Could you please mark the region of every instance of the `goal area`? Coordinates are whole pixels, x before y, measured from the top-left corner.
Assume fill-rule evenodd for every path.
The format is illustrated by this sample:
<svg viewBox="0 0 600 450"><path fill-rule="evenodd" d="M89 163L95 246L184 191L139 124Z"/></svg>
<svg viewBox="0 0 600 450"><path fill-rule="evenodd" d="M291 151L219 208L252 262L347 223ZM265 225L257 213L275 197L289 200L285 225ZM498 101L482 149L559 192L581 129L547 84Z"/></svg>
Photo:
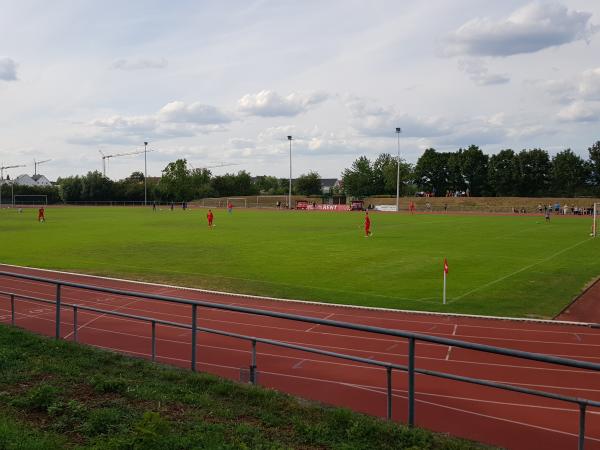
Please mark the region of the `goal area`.
<svg viewBox="0 0 600 450"><path fill-rule="evenodd" d="M32 207L48 206L48 200L47 195L31 195L19 194L13 196L13 207L20 208Z"/></svg>

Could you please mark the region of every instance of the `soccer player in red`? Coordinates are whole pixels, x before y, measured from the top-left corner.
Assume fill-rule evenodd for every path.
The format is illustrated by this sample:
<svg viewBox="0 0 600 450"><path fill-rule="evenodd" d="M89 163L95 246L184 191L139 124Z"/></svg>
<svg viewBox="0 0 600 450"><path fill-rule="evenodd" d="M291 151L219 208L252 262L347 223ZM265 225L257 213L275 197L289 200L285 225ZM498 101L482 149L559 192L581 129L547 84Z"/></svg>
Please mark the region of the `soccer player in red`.
<svg viewBox="0 0 600 450"><path fill-rule="evenodd" d="M207 215L208 225L211 230L213 226L213 222L214 216L211 210L209 208Z"/></svg>
<svg viewBox="0 0 600 450"><path fill-rule="evenodd" d="M365 218L365 222L364 227L365 225L365 237L368 237L372 235L371 230L370 232L371 223L370 218L368 214L368 212L366 212Z"/></svg>
<svg viewBox="0 0 600 450"><path fill-rule="evenodd" d="M45 212L44 207L40 207L38 211L38 221L41 222L45 222Z"/></svg>

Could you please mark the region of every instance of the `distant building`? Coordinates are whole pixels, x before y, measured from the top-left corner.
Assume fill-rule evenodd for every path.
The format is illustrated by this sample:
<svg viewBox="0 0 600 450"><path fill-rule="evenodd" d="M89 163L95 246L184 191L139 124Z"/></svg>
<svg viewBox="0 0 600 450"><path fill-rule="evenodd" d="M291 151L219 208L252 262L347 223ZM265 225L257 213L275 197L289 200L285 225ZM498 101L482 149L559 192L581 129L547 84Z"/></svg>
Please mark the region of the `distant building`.
<svg viewBox="0 0 600 450"><path fill-rule="evenodd" d="M23 186L43 187L48 186L52 186L52 183L43 175L37 174L33 176L30 176L26 174L22 174L17 177L13 180L14 185Z"/></svg>
<svg viewBox="0 0 600 450"><path fill-rule="evenodd" d="M338 187L339 187L340 183L341 182L337 179L333 179L329 178L330 179L321 179L321 189L324 195L325 194L329 194L332 190L333 188Z"/></svg>
<svg viewBox="0 0 600 450"><path fill-rule="evenodd" d="M53 184L43 175L38 174L31 177L37 184L39 186L50 186Z"/></svg>

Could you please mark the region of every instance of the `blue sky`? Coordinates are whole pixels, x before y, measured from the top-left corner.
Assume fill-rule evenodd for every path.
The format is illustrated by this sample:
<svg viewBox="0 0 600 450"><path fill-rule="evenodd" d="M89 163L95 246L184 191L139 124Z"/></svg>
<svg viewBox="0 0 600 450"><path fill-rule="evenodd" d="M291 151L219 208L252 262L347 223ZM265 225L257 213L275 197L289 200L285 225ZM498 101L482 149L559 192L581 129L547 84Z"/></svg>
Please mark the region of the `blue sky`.
<svg viewBox="0 0 600 450"><path fill-rule="evenodd" d="M39 169L51 178L101 169L100 149L106 154L136 151L150 141L149 174L158 176L168 161L184 156L196 167L232 164L212 170L216 173L245 169L254 174L288 175L288 135L293 134L294 176L316 169L323 177L337 177L357 156L396 152L395 126L402 127L401 154L414 163L426 147L451 150L477 143L489 154L501 149L541 147L553 153L569 147L585 157L588 147L600 138L600 2L592 0L534 1L448 0L414 1L258 1L254 2L130 1L6 1L2 1L0 59L0 164L27 164L8 173L32 172L33 159L53 159ZM111 159L107 175L119 179L143 167L143 158L133 156Z"/></svg>

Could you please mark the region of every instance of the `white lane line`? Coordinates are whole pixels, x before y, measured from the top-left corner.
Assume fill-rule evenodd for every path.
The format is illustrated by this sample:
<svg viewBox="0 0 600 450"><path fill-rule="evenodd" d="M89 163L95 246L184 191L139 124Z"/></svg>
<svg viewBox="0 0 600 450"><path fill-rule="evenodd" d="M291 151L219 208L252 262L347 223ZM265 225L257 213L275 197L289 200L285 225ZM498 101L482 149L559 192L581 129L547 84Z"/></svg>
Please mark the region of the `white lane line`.
<svg viewBox="0 0 600 450"><path fill-rule="evenodd" d="M316 324L312 326L305 330L305 332L310 332L312 331L319 326L320 326L320 324ZM327 320L334 316L336 314L334 313L330 313L330 314L323 318L323 320Z"/></svg>
<svg viewBox="0 0 600 450"><path fill-rule="evenodd" d="M95 318L91 319L85 323L77 326L77 330L78 332L84 328L88 326L94 322L100 319L109 316L105 313L104 313L97 315ZM124 305L117 307L111 311L117 312L120 309L124 308L139 301L139 299L136 299ZM73 335L73 331L71 331L62 338L67 339L72 335Z"/></svg>
<svg viewBox="0 0 600 450"><path fill-rule="evenodd" d="M570 250L590 241L590 238L586 238L586 239L566 248L559 251L545 258L499 278L471 290L453 299L448 300L448 303L452 303L461 299L473 293L488 287L506 279L552 259Z"/></svg>
<svg viewBox="0 0 600 450"><path fill-rule="evenodd" d="M545 427L526 423L519 421L498 417L471 411L427 401L419 399L415 399L415 402L442 408L486 418L505 422L542 430L548 432L552 432L569 436L577 437L578 434ZM384 395L388 395L384 392L382 392L375 389L361 387L357 385L349 385L349 386ZM600 439L587 436L584 439L593 441L600 442ZM406 396L395 395L391 394L395 397L406 399ZM573 412L577 412L574 409Z"/></svg>
<svg viewBox="0 0 600 450"><path fill-rule="evenodd" d="M452 346L449 346L448 349L445 360L448 361L449 361L452 349ZM452 331L452 336L456 336L457 328L458 328L458 324L454 324L453 333Z"/></svg>
<svg viewBox="0 0 600 450"><path fill-rule="evenodd" d="M569 342L553 341L552 342L540 340L517 339L493 337L462 335L457 335L458 337L475 339L479 340L484 339L498 341L502 342L506 341L513 342L540 343L546 345L567 345L587 347L587 346L596 347L600 347L600 344L590 344ZM241 322L235 322L224 320L208 319L204 319L205 321L216 322L249 326L278 330L284 330L289 331L289 328L283 327L278 327ZM152 310L141 308L137 308L132 310L138 313L154 313L154 311ZM166 313L159 313L164 316L175 317L189 317L185 315L176 314L164 312ZM349 337L348 335L337 333L318 333L330 336ZM371 338L364 336L351 336L354 338L367 340L376 338ZM63 296L65 300L81 300L78 298L72 298L68 296ZM439 336L448 336L448 334L440 333L430 333ZM422 346L428 345L435 346L436 344L421 343ZM94 300L90 299L85 301L94 304ZM507 329L507 331L512 331L511 329Z"/></svg>
<svg viewBox="0 0 600 450"><path fill-rule="evenodd" d="M303 363L307 361L307 359L302 359L292 366L292 369L299 369L303 364Z"/></svg>
<svg viewBox="0 0 600 450"><path fill-rule="evenodd" d="M510 332L510 333L520 331L534 333L544 333L569 334L573 332L567 331L539 330L532 330L520 328L495 327L472 325L460 325L464 327L479 328L503 330ZM436 323L432 322L401 320L386 318L379 318L373 317L371 318L383 321L390 321L400 323L414 323L419 324ZM311 311L302 310L294 308L277 308L284 310L296 310L306 313ZM188 317L182 315L169 313L162 313L174 317ZM356 317L348 314L336 313L334 315L345 317ZM590 333L580 333L578 334L589 336L598 337L598 334ZM566 322L549 322L554 325L564 325ZM470 337L482 339L486 339L486 336L468 336ZM24 281L21 282L39 286L39 283L35 283ZM451 319L450 315L443 318L447 321ZM18 289L29 293L37 291L29 291L22 289ZM497 340L507 340L504 338L493 338ZM230 314L242 314L244 313L230 312ZM536 341L538 342L542 342L546 345L546 341ZM399 311L389 310L389 312L397 312ZM320 312L314 311L311 312L317 314ZM465 316L468 317L478 317L476 316ZM155 311L147 311L151 313ZM488 316L487 319L491 319ZM566 342L560 342L564 344ZM581 326L580 322L578 325Z"/></svg>

